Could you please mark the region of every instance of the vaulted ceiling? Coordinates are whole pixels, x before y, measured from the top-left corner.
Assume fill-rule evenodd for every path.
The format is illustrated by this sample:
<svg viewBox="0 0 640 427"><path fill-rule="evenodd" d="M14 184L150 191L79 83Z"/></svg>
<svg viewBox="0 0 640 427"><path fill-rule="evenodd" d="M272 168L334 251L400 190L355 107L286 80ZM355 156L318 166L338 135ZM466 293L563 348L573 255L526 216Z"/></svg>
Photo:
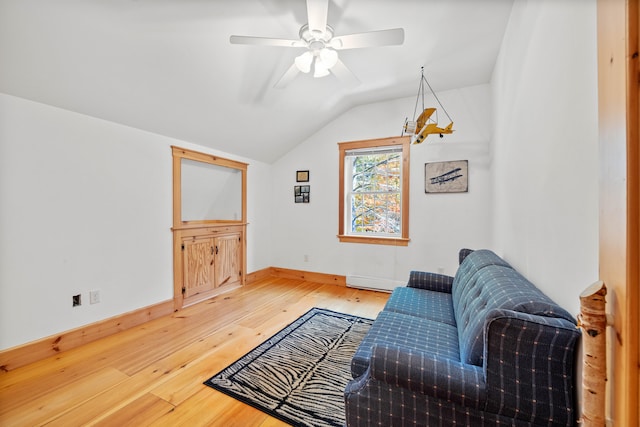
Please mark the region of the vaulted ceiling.
<svg viewBox="0 0 640 427"><path fill-rule="evenodd" d="M254 159L270 163L347 110L357 105L416 95L422 66L434 90L446 90L489 82L509 16L513 0L330 0L328 22L338 35L393 28L405 29L404 45L339 51L341 59L361 83L343 82L332 75L317 79L301 73L284 90L273 87L301 51L293 48L231 45L228 37L233 34L297 39L300 27L307 22L306 0L0 0L0 92L20 97Z"/></svg>

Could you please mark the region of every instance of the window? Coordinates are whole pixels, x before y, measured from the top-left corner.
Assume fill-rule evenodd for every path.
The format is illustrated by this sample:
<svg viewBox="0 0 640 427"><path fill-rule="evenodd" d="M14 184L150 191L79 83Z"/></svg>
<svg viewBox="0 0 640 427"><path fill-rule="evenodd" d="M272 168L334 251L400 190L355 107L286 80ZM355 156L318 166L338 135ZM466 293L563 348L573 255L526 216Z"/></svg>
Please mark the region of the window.
<svg viewBox="0 0 640 427"><path fill-rule="evenodd" d="M339 143L340 158L339 173L340 188L339 193L339 227L338 238L343 242L383 244L407 246L409 239L409 147L410 137L389 138Z"/></svg>

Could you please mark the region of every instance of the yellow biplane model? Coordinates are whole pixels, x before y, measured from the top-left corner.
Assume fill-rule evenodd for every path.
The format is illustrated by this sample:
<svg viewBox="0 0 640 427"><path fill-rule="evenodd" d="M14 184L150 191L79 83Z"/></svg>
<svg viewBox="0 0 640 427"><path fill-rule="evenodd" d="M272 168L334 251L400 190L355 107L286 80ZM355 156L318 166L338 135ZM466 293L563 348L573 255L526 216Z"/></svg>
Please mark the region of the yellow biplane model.
<svg viewBox="0 0 640 427"><path fill-rule="evenodd" d="M412 144L421 144L427 136L431 134L439 134L442 139L444 134L451 134L454 132L453 128L453 122L452 122L444 128L438 127L438 123L430 119L430 118L436 110L435 108L427 108L419 116L416 123L416 130L421 129L412 136ZM406 126L404 131L407 131Z"/></svg>
<svg viewBox="0 0 640 427"><path fill-rule="evenodd" d="M412 135L411 140L412 144L420 144L431 134L439 134L441 138L446 134L451 134L454 132L453 127L453 121L449 115L426 79L424 75L424 67L421 67L421 77L416 100L416 107L414 110L414 118L417 112L418 101L422 98L422 112L415 121L411 121L406 120L402 131ZM440 106L442 110L449 119L450 123L445 127L439 127L438 122L436 108L425 108L424 101L425 83ZM435 112L435 118L431 118Z"/></svg>

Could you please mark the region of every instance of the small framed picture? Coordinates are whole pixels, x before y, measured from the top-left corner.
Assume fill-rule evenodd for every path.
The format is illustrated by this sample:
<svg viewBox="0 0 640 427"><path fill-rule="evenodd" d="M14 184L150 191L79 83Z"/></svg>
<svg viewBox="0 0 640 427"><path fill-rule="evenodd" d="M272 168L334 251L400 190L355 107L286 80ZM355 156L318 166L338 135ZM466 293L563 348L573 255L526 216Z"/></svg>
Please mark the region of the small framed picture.
<svg viewBox="0 0 640 427"><path fill-rule="evenodd" d="M306 185L302 186L294 186L294 199L295 203L309 203L310 197L310 186Z"/></svg>
<svg viewBox="0 0 640 427"><path fill-rule="evenodd" d="M309 170L301 170L296 172L296 182L309 182Z"/></svg>

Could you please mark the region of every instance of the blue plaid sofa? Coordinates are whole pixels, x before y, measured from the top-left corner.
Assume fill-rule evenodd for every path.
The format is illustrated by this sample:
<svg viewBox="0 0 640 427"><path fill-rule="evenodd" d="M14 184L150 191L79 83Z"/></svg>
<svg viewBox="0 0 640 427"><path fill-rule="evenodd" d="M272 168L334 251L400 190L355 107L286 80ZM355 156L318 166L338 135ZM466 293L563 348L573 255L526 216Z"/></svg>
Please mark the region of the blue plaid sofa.
<svg viewBox="0 0 640 427"><path fill-rule="evenodd" d="M459 255L460 264L455 277L416 271L411 272L407 287L396 288L351 360L352 379L345 388L346 423L348 427L380 426L571 426L576 424L574 364L580 334L574 318L492 251L462 249Z"/></svg>

